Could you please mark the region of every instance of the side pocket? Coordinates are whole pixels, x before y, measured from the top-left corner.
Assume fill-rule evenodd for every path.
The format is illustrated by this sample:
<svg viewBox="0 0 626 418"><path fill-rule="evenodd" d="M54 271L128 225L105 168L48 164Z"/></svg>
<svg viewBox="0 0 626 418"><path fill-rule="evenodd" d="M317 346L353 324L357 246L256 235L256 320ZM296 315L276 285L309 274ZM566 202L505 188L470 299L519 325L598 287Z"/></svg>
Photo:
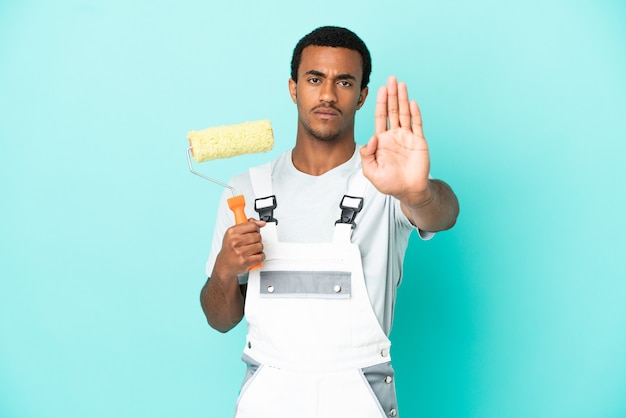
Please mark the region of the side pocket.
<svg viewBox="0 0 626 418"><path fill-rule="evenodd" d="M387 416L392 417L398 417L397 397L395 387L395 374L390 362L388 362L360 369L367 382L373 394Z"/></svg>
<svg viewBox="0 0 626 418"><path fill-rule="evenodd" d="M257 371L261 364L248 355L243 354L241 360L245 363L247 367L242 384L242 389L246 384L253 376Z"/></svg>
<svg viewBox="0 0 626 418"><path fill-rule="evenodd" d="M241 360L246 364L246 370L240 391L237 401L237 406L245 394L247 390L253 382L259 371L263 366L258 362L251 357L243 353Z"/></svg>

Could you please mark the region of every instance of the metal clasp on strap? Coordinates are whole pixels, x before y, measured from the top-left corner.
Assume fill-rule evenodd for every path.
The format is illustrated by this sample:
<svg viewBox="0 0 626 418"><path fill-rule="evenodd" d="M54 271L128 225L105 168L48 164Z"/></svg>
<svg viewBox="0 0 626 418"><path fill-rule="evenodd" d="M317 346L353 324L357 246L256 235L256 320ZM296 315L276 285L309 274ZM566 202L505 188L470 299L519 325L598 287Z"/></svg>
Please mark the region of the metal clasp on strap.
<svg viewBox="0 0 626 418"><path fill-rule="evenodd" d="M363 206L363 198L346 195L344 195L341 201L340 206L342 210L341 217L335 224L341 223L350 224L353 230L356 225L355 221L356 216L361 210Z"/></svg>
<svg viewBox="0 0 626 418"><path fill-rule="evenodd" d="M254 209L259 215L259 219L266 222L274 222L277 224L278 220L273 217L273 211L277 206L276 195L272 195L267 197L255 199Z"/></svg>

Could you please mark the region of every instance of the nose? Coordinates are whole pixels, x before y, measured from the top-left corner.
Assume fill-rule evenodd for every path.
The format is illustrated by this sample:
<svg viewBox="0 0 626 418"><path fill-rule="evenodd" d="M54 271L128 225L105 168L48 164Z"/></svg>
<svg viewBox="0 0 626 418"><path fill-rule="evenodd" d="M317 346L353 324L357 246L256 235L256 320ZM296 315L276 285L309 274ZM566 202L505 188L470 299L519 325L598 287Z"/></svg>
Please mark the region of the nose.
<svg viewBox="0 0 626 418"><path fill-rule="evenodd" d="M335 89L336 87L335 83L331 82L324 82L321 87L320 91L320 95L319 99L321 102L334 103L336 102L337 98Z"/></svg>

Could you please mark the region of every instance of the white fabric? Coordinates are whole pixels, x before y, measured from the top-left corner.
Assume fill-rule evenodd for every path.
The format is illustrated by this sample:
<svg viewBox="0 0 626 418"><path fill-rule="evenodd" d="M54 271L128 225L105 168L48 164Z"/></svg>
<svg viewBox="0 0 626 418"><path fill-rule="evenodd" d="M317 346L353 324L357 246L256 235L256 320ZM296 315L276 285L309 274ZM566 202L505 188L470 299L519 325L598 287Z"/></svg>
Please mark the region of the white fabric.
<svg viewBox="0 0 626 418"><path fill-rule="evenodd" d="M261 268L249 272L245 311L248 327L244 356L262 364L255 375L244 387L237 402L236 418L258 418L264 416L275 418L290 418L294 416L332 418L337 417L381 418L386 416L362 374L361 369L390 361L390 342L380 326L371 306L365 285L358 246L350 241L352 229L350 224L335 224L334 241L327 243L279 243L275 223L269 223L261 230L266 258ZM280 277L286 274L291 283L299 283L308 273L322 273L329 281L323 285L333 289L335 297L329 297L325 287L316 292L304 293L299 289L294 293L276 294ZM350 188L355 197L361 197L366 184L357 177L353 182L362 186ZM337 277L349 277L349 282L341 282L346 288L333 281ZM256 178L255 185L256 196L262 186ZM270 188L263 186L263 194ZM263 175L255 171L252 175ZM316 276L315 284L321 280Z"/></svg>
<svg viewBox="0 0 626 418"><path fill-rule="evenodd" d="M349 233L338 234L338 242L309 244L270 242L264 234L266 257L262 268L250 271L245 311L249 327L245 353L261 363L276 367L309 371L335 371L342 367L362 368L389 361L390 342L380 326L370 304L364 283L358 246L349 242ZM352 273L350 297L329 299L321 297L309 296L280 297L276 295L260 295L260 272L268 273L302 271L330 272L341 271ZM344 229L345 225L338 225L337 229Z"/></svg>
<svg viewBox="0 0 626 418"><path fill-rule="evenodd" d="M271 183L269 184L264 180L268 177L271 177L272 171L272 163L267 163L260 166L254 167L250 169L256 174L250 176L250 179L253 190L256 190L256 198L263 198L273 195L272 189L273 190ZM250 203L254 209L254 201L250 202ZM258 215L254 217L258 219Z"/></svg>
<svg viewBox="0 0 626 418"><path fill-rule="evenodd" d="M332 374L324 373L304 373L262 365L249 382L242 388L235 414L236 418L384 418L391 415L382 410L361 372L356 369L343 370Z"/></svg>
<svg viewBox="0 0 626 418"><path fill-rule="evenodd" d="M278 200L274 216L278 220L277 234L280 242L318 243L333 241L334 224L341 214L339 204L349 188L350 180L362 170L358 145L354 155L349 161L320 176L312 176L298 171L291 161L291 151L285 152L272 162L273 192ZM386 334L390 334L397 288L402 278L402 266L411 231L415 229L400 208L400 203L396 199L378 192L370 183L365 196L363 209L356 217L356 227L352 234L352 241L358 245L361 254L366 285L370 301L378 320ZM230 197L230 191L226 190L221 200L206 272L210 276L216 257L221 248L222 238L226 230L234 223L233 216L226 204L226 198ZM245 172L232 178L230 183L237 191L245 196L247 217L258 218L254 208L254 195L249 174ZM423 239L429 239L433 234L421 235Z"/></svg>

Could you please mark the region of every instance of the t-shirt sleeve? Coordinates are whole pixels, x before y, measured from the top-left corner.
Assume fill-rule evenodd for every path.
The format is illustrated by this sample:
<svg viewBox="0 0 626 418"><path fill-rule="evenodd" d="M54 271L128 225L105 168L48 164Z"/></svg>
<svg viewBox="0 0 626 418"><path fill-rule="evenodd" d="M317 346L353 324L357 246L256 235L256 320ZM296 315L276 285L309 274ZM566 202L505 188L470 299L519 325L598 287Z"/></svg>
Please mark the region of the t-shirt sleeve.
<svg viewBox="0 0 626 418"><path fill-rule="evenodd" d="M420 229L416 227L415 227L420 238L421 239L425 241L432 239L435 235L435 233L433 232L423 231Z"/></svg>
<svg viewBox="0 0 626 418"><path fill-rule="evenodd" d="M432 239L435 235L435 233L421 230L417 226L413 225L402 209L400 201L394 198L395 202L395 206L396 206L395 210L399 217L400 221L405 227L416 230L418 235L422 240L426 241Z"/></svg>
<svg viewBox="0 0 626 418"><path fill-rule="evenodd" d="M219 200L219 204L213 231L213 236L209 256L206 265L205 270L207 277L210 277L216 260L217 255L221 249L224 234L233 222L232 217L229 212L228 206L226 200L231 194L230 190L226 189Z"/></svg>

